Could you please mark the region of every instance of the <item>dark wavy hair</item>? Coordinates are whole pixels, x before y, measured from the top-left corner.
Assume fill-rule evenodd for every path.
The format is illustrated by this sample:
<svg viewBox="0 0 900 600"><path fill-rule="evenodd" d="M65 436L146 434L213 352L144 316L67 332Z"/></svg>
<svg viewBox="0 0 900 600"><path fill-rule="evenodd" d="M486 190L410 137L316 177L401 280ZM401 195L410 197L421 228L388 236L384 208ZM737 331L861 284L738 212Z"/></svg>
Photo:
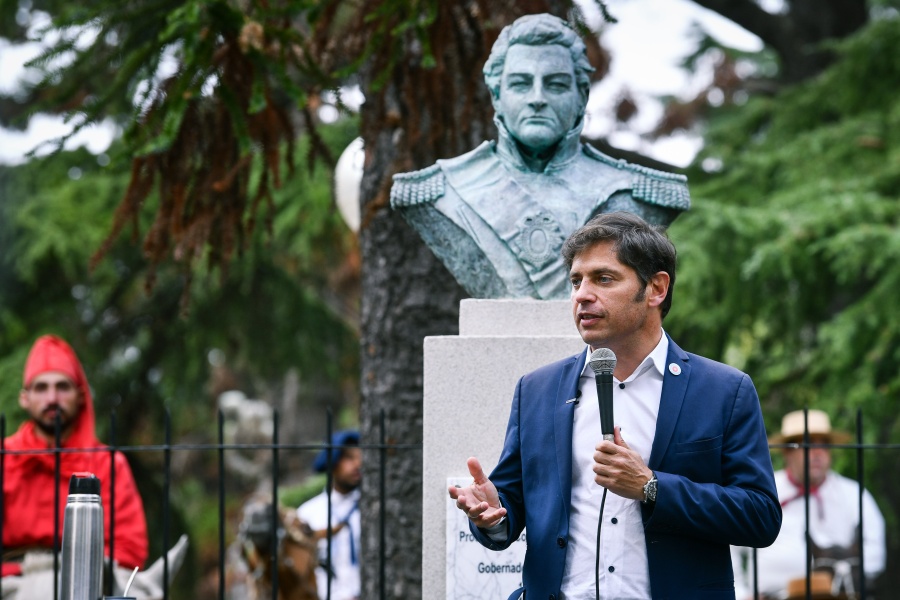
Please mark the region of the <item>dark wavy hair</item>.
<svg viewBox="0 0 900 600"><path fill-rule="evenodd" d="M676 250L662 228L651 225L635 214L624 212L614 212L597 215L570 235L563 245L561 252L568 270L571 270L574 258L599 242L612 241L619 261L634 270L641 284L645 286L656 273L663 271L669 275L669 285L666 297L660 306L663 319L667 315L671 306L676 274Z"/></svg>

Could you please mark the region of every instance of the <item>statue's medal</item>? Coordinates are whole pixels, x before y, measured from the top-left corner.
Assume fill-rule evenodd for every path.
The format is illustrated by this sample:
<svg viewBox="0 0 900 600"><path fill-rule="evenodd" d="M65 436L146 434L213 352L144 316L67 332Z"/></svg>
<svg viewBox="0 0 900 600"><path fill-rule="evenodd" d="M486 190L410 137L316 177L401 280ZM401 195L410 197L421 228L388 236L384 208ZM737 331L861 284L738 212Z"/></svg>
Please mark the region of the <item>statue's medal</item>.
<svg viewBox="0 0 900 600"><path fill-rule="evenodd" d="M522 217L516 224L517 232L509 241L510 247L520 259L527 263L535 270L539 271L557 258L559 250L565 239L556 220L547 211L540 211L534 214Z"/></svg>

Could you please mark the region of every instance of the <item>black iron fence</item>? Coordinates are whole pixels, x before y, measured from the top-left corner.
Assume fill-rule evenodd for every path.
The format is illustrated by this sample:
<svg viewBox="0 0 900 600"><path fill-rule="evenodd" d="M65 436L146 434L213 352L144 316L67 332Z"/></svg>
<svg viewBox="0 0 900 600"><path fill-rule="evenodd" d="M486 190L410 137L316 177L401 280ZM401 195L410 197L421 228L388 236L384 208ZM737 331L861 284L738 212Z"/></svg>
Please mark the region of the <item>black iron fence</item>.
<svg viewBox="0 0 900 600"><path fill-rule="evenodd" d="M116 436L116 417L114 413L110 417L109 445L103 448L83 449L58 448L36 451L10 451L5 448L6 426L5 416L0 416L0 489L4 489L7 456L17 454L52 453L55 458L55 514L66 500L60 496L60 462L63 455L74 452L104 452L110 455L110 488L115 495L114 453L118 451L125 453L161 453L163 468L161 523L157 530L161 538L163 570L163 599L169 599L169 565L166 550L172 546L172 453L182 451L214 453L217 459L218 599L226 599L226 551L228 547L226 515L226 453L230 451L267 451L271 453L271 506L279 506L280 454L287 451L318 451L340 447L331 445L333 427L331 414L327 415L325 443L286 443L279 440L278 411L273 412L272 442L265 444L226 443L223 413L219 410L217 428L218 442L210 444L172 444L172 429L168 412L164 423L164 443L158 445L118 446ZM805 480L809 481L809 453L811 449L821 447L855 451L856 479L858 484L859 572L865 574L863 498L865 487L865 452L871 450L900 449L900 445L868 444L863 443L863 417L860 411L856 419L856 443L834 444L813 443L806 422L803 441L789 444L771 444L771 449L798 448L803 450L805 461ZM385 413L381 412L379 442L359 445L362 450L374 450L378 458L379 517L377 523L379 545L380 600L385 600L385 500L387 496L385 472L387 453L402 450L421 451L421 444L385 444ZM812 587L812 553L810 531L810 511L811 495L808 486L803 496L805 505L806 559L807 564L805 594L807 600L814 599ZM269 567L275 570L279 560L279 538L284 532L277 509L268 513L270 520L269 543L274 552L268 557ZM108 556L115 558L115 497L108 502L111 508ZM332 531L331 499L329 494L328 509L327 551L324 557L325 567L330 570ZM54 557L54 572L59 566L60 531L57 521L54 525L54 537L57 541ZM756 552L754 548L752 566L754 597L760 597L756 561ZM8 557L3 546L3 520L0 518L0 568ZM326 489L331 489L332 453L327 451L328 461ZM279 592L278 577L271 579L271 599L277 600ZM865 600L868 592L864 584L859 586L857 598ZM107 577L105 593L111 595L111 578ZM58 582L54 581L54 599L59 600ZM4 498L0 494L0 514L5 514ZM332 597L329 583L327 598ZM0 579L0 596L2 596L2 579Z"/></svg>
<svg viewBox="0 0 900 600"><path fill-rule="evenodd" d="M227 539L226 506L226 451L271 451L270 469L271 483L271 507L279 507L280 454L289 451L320 451L326 448L326 490L332 490L333 451L344 447L332 445L333 421L330 411L327 416L325 443L286 443L279 440L279 412L273 411L271 443L258 444L225 443L225 417L219 409L217 430L218 442L213 444L173 444L170 415L167 411L164 426L164 443L159 445L121 446L117 444L115 412L110 416L109 445L101 448L60 448L59 425L57 417L56 447L42 450L7 450L5 443L7 432L5 415L0 415L0 490L4 490L7 457L13 455L52 454L55 460L54 479L54 513L58 515L66 500L60 493L62 456L73 453L108 453L110 457L110 473L94 473L98 478L109 477L111 494L109 521L110 525L106 574L116 556L115 537L115 452L128 454L161 453L163 468L161 523L156 529L161 538L163 599L168 600L170 596L169 576L170 568L167 550L172 547L172 453L182 451L214 453L217 459L218 581L218 599L226 599L226 552L230 543ZM385 580L385 472L387 453L405 450L421 451L422 444L386 444L384 411L381 412L379 426L379 443L353 445L363 450L374 450L378 457L379 489L380 496L378 521L380 550L378 556L381 581ZM270 553L267 558L268 567L274 575L267 582L273 600L279 598L279 579L277 574L280 557L279 543L284 534L284 524L276 508L266 512L270 521L268 529ZM325 534L326 547L321 564L330 573L333 541L331 494L327 494L327 530ZM54 573L59 571L61 533L58 520L54 524L55 547L52 552ZM4 520L0 518L0 569L6 561L22 559L19 551L12 557L3 546ZM105 576L104 593L112 596L112 577ZM54 576L53 600L59 600L59 580ZM0 494L0 515L5 515L5 494ZM326 595L331 598L331 581L328 577ZM380 599L385 599L385 585L381 584ZM0 597L4 594L0 577Z"/></svg>
<svg viewBox="0 0 900 600"><path fill-rule="evenodd" d="M863 440L863 413L859 409L856 414L855 443L816 443L812 441L809 426L809 411L805 408L803 412L803 439L793 443L770 444L770 450L799 449L803 451L803 482L810 482L810 450L816 448L853 450L855 454L855 480L857 484L856 515L845 515L848 519L856 516L858 557L854 557L854 566L858 568L858 580L851 590L835 590L834 596L823 596L821 591L813 590L813 575L815 567L813 552L813 538L810 531L810 512L813 495L809 483L803 483L802 498L804 505L804 529L806 573L800 594L804 600L812 600L823 597L844 598L851 600L866 600L869 592L866 576L865 538L864 499L866 490L865 483L865 450L893 450L900 449L900 445L890 444L866 444ZM758 551L754 547L750 563L753 597L768 600L775 600L776 596L767 595L760 590L757 555ZM781 598L789 598L782 590ZM792 595L791 600L798 596Z"/></svg>

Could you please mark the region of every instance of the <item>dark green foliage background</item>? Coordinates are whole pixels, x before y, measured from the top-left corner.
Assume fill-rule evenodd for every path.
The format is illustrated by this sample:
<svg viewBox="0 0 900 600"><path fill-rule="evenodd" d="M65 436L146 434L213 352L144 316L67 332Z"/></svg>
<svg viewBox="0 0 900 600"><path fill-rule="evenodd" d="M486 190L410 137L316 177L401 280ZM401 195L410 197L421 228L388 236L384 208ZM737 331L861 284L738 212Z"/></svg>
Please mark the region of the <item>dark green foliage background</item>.
<svg viewBox="0 0 900 600"><path fill-rule="evenodd" d="M778 431L783 413L805 407L827 410L836 427L855 433L857 412L862 412L865 444L896 444L900 441L897 404L900 388L900 320L897 309L900 292L900 70L900 22L895 18L878 20L838 46L842 59L821 76L769 98L753 97L746 105L723 110L711 120L705 147L690 173L694 209L676 222L669 232L680 253L675 302L665 327L688 348L729 363L750 373L759 391L769 432ZM891 476L900 465L897 449L866 450L866 481L888 520L890 556L897 557L900 490ZM834 452L837 467L851 477L856 474L856 455L851 449ZM713 172L704 172L702 164L721 166Z"/></svg>
<svg viewBox="0 0 900 600"><path fill-rule="evenodd" d="M834 45L840 59L823 73L785 89L708 111L703 150L688 172L694 207L669 229L680 255L674 306L664 326L686 348L750 372L759 391L769 431L777 431L784 412L807 406L828 411L836 427L855 432L857 413L862 413L865 443L898 445L900 412L895 408L900 388L900 317L900 24L895 0L870 1L874 20L857 34ZM225 2L181 2L181 20L164 18L174 3L91 3L84 8L34 0L33 6L78 22L85 15L107 15L104 27L121 32L120 45L108 45L101 35L92 50L108 65L128 64L133 79L115 79L124 95L100 95L96 115L111 115L127 126L129 147L116 146L106 168L86 151L67 152L16 167L0 167L0 408L8 415L7 433L20 421L16 401L25 355L35 336L50 331L70 339L85 361L101 416L115 408L120 420L118 435L130 443L158 443L165 410L171 411L176 435L204 441L214 438L214 400L208 392L210 349L220 349L249 392L264 388L290 368L335 387L359 372L359 341L354 327L324 292L330 271L354 249L332 205L329 169L299 170L278 193L271 237L262 223L229 273L195 269L188 315L181 314L182 271L163 265L151 293L144 293L145 264L138 245L124 237L92 273L87 262L109 231L113 211L126 187L130 152L167 143L185 107L176 101L158 134L135 131L130 96L171 40L193 40L206 26L232 31L242 26L235 7ZM865 450L865 479L888 520L889 563L884 590L900 589L899 484L900 451L893 449ZM404 15L405 29L378 29L369 39L368 53L402 45L407 29L424 40L435 4L391 1L380 10ZM283 83L286 100L302 106L306 93L291 80L316 79L315 64L300 74L262 56L256 56L261 80ZM177 503L195 531L214 532L203 480L178 491ZM202 82L209 48L202 43L183 57L187 67L181 85L196 91ZM335 155L356 135L357 123L348 118L320 131ZM85 62L63 73L63 82L103 88L105 71ZM0 34L15 40L22 32L12 25L19 2L0 0ZM836 466L854 477L857 458L852 450L835 451ZM145 31L128 24L141 9L155 17ZM159 490L149 462L144 468L149 499ZM749 57L771 73L774 59L771 52ZM140 63L143 36L151 35L153 54ZM373 79L375 90L386 85L387 67ZM337 65L351 78L360 61ZM289 11L294 19L313 3L299 3ZM0 104L0 123L18 111ZM425 67L434 63L426 43L420 59ZM310 490L303 487L290 491L291 499L305 497ZM292 42L293 21L279 33ZM82 172L77 180L68 176L74 166ZM303 138L298 165L309 147ZM143 230L154 208L148 205Z"/></svg>
<svg viewBox="0 0 900 600"><path fill-rule="evenodd" d="M358 339L352 315L342 314L326 293L329 269L337 268L353 249L351 235L333 206L330 170L320 165L310 171L301 167L275 196L277 213L268 234L261 223L241 258L228 273L197 270L187 313L182 312L183 276L174 269L162 269L151 292L144 290L146 267L138 245L122 239L92 273L88 268L89 258L107 234L113 212L127 184L127 162L120 156L104 167L85 149L34 160L19 167L0 167L0 410L4 415L7 435L25 418L17 403L25 357L35 338L44 333L58 334L72 343L84 365L94 393L100 439L110 442L110 414L115 414L118 445L163 444L166 413L171 416L174 443L211 443L216 441L216 399L212 392L210 350L221 350L239 388L251 396L277 388L287 370L296 369L302 381L323 390L331 405L349 408L351 423L357 407L342 394L358 379ZM183 530L191 531L192 553L184 577L191 581L198 577L196 552L216 548L217 530L215 456L208 452L184 484L173 488L172 544ZM162 456L158 453L130 453L129 458L144 499L151 531L151 560L161 553ZM356 135L357 123L351 118L321 130L332 151L339 153ZM254 490L237 488L228 507L229 528L236 528L241 500ZM290 489L292 500L309 494ZM320 437L292 442L319 443ZM300 141L299 152L306 152L305 140Z"/></svg>

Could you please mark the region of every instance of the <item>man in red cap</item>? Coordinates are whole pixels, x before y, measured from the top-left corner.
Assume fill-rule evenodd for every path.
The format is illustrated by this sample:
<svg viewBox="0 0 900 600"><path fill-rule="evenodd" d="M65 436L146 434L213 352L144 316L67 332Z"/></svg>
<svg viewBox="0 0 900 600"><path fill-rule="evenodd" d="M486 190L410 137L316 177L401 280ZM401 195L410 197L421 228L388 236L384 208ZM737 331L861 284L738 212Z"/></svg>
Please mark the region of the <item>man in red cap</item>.
<svg viewBox="0 0 900 600"><path fill-rule="evenodd" d="M62 532L65 505L70 477L74 472L91 472L101 480L101 495L104 511L104 531L107 557L109 555L112 509L111 470L115 468L115 528L114 561L124 568L142 567L148 555L147 529L143 505L125 456L116 451L114 462L108 451L87 452L64 452L59 454L59 506L54 510L55 457L53 452L37 453L6 453L3 476L3 548L2 577L22 575L22 560L32 551L49 551L59 544L54 542L54 512L58 520L58 535ZM56 444L57 419L60 447L67 449L106 447L96 438L92 395L81 364L71 347L59 337L46 335L36 341L27 358L19 404L30 416L16 433L5 440L5 451L10 452L52 450Z"/></svg>

